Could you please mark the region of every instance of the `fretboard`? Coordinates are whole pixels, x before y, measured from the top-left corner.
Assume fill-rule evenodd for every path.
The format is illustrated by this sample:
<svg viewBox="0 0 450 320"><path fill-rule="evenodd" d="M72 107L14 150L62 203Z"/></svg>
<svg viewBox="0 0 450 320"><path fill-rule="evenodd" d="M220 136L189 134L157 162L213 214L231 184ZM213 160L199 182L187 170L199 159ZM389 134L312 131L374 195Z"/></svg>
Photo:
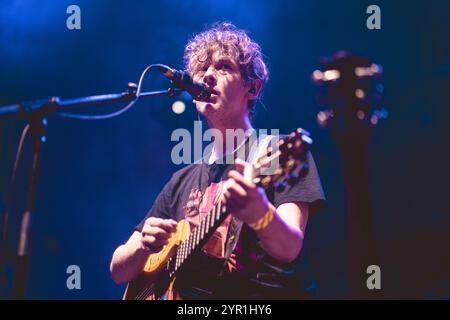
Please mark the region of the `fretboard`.
<svg viewBox="0 0 450 320"><path fill-rule="evenodd" d="M172 277L186 262L186 261L206 243L210 236L225 219L227 215L227 211L225 205L219 202L200 222L198 226L191 232L189 236L178 248L176 254L171 257L168 262L169 276Z"/></svg>

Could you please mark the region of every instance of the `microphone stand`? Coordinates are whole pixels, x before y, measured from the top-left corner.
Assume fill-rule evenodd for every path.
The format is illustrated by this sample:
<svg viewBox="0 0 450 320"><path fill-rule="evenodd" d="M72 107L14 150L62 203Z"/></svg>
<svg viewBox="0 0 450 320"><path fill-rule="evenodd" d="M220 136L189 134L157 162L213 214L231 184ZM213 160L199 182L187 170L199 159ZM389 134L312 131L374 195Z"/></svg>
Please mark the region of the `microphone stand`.
<svg viewBox="0 0 450 320"><path fill-rule="evenodd" d="M127 92L116 94L111 94L91 96L67 100L61 100L57 97L53 97L48 100L39 100L4 106L0 106L0 119L25 118L29 121L32 140L32 158L30 178L27 193L26 207L22 216L14 275L12 295L12 299L24 299L26 288L29 259L28 253L29 245L30 223L35 204L40 157L42 149L42 145L46 140L46 135L45 128L47 124L46 115L51 113L79 107L117 102L130 102L138 98L147 98L155 96L167 95L171 97L179 95L183 90L172 88L166 90L140 93L137 98L136 91L137 86L133 83L129 83ZM13 204L6 204L6 208L4 216L4 223L7 223L8 210L8 206ZM7 227L5 224L3 230L5 237Z"/></svg>

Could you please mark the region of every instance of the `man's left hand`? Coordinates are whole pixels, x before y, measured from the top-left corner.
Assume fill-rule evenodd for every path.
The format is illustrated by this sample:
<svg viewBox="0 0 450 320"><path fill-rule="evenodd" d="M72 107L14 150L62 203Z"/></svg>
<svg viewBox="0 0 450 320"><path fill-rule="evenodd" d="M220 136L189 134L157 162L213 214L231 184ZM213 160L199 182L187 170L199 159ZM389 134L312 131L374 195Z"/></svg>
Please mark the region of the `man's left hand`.
<svg viewBox="0 0 450 320"><path fill-rule="evenodd" d="M223 194L223 199L230 213L247 224L252 224L259 220L269 209L269 202L263 188L257 186L252 182L245 180L241 172L244 172L245 167L251 165L241 160L236 159L236 170L230 171L228 175L229 179L225 182Z"/></svg>

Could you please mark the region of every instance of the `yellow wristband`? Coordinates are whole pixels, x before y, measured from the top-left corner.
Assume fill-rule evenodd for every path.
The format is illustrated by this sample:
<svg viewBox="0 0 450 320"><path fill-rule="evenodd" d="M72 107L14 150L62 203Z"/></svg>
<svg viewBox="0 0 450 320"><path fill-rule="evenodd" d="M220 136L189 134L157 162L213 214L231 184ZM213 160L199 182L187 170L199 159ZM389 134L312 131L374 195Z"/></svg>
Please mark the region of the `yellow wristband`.
<svg viewBox="0 0 450 320"><path fill-rule="evenodd" d="M268 210L263 217L262 217L257 221L254 223L248 225L253 229L257 231L262 229L266 228L269 224L274 218L274 216L275 212L273 211L271 206L270 205Z"/></svg>

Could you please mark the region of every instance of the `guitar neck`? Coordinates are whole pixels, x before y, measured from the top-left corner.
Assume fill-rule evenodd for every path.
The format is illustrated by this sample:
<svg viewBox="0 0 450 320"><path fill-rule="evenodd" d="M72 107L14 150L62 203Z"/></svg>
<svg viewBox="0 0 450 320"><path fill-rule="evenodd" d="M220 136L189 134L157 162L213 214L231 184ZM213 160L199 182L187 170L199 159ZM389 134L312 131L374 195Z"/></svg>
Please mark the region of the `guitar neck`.
<svg viewBox="0 0 450 320"><path fill-rule="evenodd" d="M191 257L202 248L209 238L225 219L227 216L227 210L225 205L219 202L201 221L200 223L183 243L178 248L176 254L171 257L168 262L169 276L171 277L182 268Z"/></svg>

